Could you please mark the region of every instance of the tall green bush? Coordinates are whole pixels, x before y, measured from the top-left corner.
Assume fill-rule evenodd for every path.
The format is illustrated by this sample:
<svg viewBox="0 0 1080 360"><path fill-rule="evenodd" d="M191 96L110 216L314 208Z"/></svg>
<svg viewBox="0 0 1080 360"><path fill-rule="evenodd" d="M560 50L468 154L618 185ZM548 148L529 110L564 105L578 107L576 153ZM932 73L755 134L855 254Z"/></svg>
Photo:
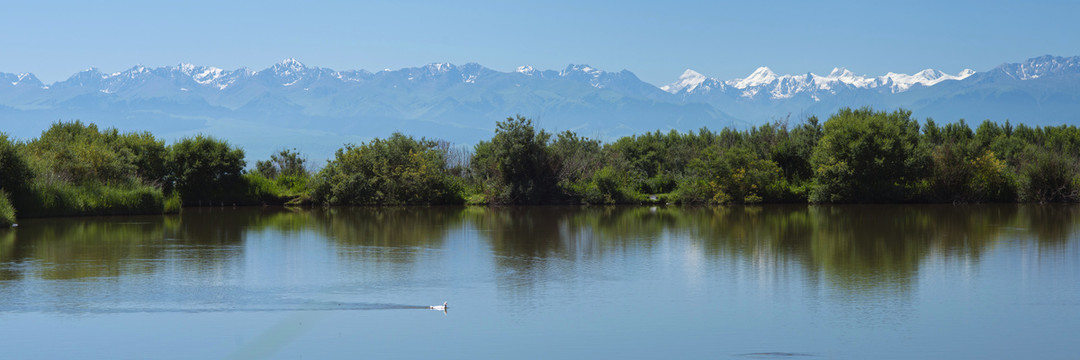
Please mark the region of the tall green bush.
<svg viewBox="0 0 1080 360"><path fill-rule="evenodd" d="M38 138L27 143L27 150L35 168L39 178L78 184L96 182L111 184L126 184L131 182L137 170L131 150L119 144L120 134L113 128L101 132L95 124L84 124L80 121L55 123Z"/></svg>
<svg viewBox="0 0 1080 360"><path fill-rule="evenodd" d="M1025 160L1019 171L1018 192L1021 201L1042 203L1051 202L1073 202L1080 201L1080 163L1076 158L1040 147L1030 146L1025 152Z"/></svg>
<svg viewBox="0 0 1080 360"><path fill-rule="evenodd" d="M311 195L314 202L335 205L391 205L414 204L447 204L463 202L460 182L449 174L446 164L446 150L433 140L417 139L396 133L387 139L376 139L358 146L349 145L337 151L334 158L315 177Z"/></svg>
<svg viewBox="0 0 1080 360"><path fill-rule="evenodd" d="M6 134L0 133L0 191L6 191L7 193L16 195L15 198L10 199L15 206L21 206L21 195L27 193L33 176L32 170L25 158L24 154L19 150L18 145L10 140Z"/></svg>
<svg viewBox="0 0 1080 360"><path fill-rule="evenodd" d="M758 154L745 147L735 147L722 150L716 145L706 150L702 158L690 165L693 171L691 176L700 180L683 182L679 197L686 202L694 202L701 201L721 204L774 202L782 200L786 186L782 171L774 161L760 158ZM707 190L706 194L694 193Z"/></svg>
<svg viewBox="0 0 1080 360"><path fill-rule="evenodd" d="M825 121L823 135L812 155L811 164L814 169L814 188L810 195L810 202L893 202L910 200L918 185L927 163L926 155L919 147L919 125L911 116L911 111L899 110L889 113L864 108L859 110L843 109Z"/></svg>
<svg viewBox="0 0 1080 360"><path fill-rule="evenodd" d="M474 171L490 190L489 201L497 203L530 204L548 202L559 197L555 175L550 165L547 147L551 136L543 130L538 131L534 129L530 120L519 115L497 123L495 135L490 142L482 142L476 146L473 159Z"/></svg>
<svg viewBox="0 0 1080 360"><path fill-rule="evenodd" d="M241 177L245 163L243 149L231 147L226 141L202 135L197 136L185 138L169 146L166 161L168 171L166 178L166 191L178 191L185 205L196 205L202 203L242 202L246 200L244 185Z"/></svg>

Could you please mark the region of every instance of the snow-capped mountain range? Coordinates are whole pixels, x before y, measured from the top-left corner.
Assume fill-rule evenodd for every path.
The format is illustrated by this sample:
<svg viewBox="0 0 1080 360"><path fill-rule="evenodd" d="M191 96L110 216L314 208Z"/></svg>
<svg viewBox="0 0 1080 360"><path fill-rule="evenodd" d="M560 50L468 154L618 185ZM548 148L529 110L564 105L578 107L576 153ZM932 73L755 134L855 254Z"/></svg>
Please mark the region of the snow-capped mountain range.
<svg viewBox="0 0 1080 360"><path fill-rule="evenodd" d="M800 93L808 93L827 92L834 95L838 88L845 87L861 89L887 89L894 93L908 91L913 85L932 86L945 80L962 80L974 74L974 70L966 69L955 75L950 75L934 69L926 69L912 75L889 72L884 75L876 77L858 75L844 68L835 68L827 75L819 75L812 73L797 75L778 75L767 67L761 67L745 78L726 81L708 77L688 68L676 82L660 87L664 91L674 94L693 94L702 92L738 90L742 97L752 98L762 93L767 93L771 98L778 99L790 98Z"/></svg>
<svg viewBox="0 0 1080 360"><path fill-rule="evenodd" d="M344 143L388 136L393 130L466 144L489 138L496 121L518 113L535 119L537 124L552 131L573 130L582 135L607 139L654 130L743 127L789 117L826 116L842 107L908 108L919 117L933 117L940 121L993 119L1036 124L1080 123L1080 57L1057 57L1047 55L978 72L969 69L951 75L930 68L911 75L890 72L876 77L837 67L824 76L814 73L780 75L763 66L744 78L721 80L688 69L672 83L658 87L640 80L630 71L609 72L585 65L570 65L561 70L540 70L526 65L505 73L473 63L461 65L435 63L417 67L373 72L312 67L290 58L263 70L238 69L232 70L189 64L152 68L139 65L113 74L90 68L61 81L46 85L32 74L0 73L0 131L19 137L34 137L53 121L80 119L127 130L150 130L169 139L201 132L227 138L248 148L250 154L260 158L280 147L308 147L314 158L326 157Z"/></svg>

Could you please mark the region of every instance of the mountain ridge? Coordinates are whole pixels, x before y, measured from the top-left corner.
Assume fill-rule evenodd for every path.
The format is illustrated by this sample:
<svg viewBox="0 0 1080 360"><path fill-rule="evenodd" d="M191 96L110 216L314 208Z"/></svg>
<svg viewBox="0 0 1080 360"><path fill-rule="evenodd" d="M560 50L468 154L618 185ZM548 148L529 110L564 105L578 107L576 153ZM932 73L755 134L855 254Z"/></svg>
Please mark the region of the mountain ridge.
<svg viewBox="0 0 1080 360"><path fill-rule="evenodd" d="M658 86L642 81L630 70L606 71L584 64L570 64L562 69L541 70L525 65L504 73L476 63L434 63L395 70L339 70L307 65L291 57L261 70L242 68L231 70L186 63L157 67L138 66L108 74L93 67L46 85L31 73L0 73L0 130L22 137L32 137L58 119L93 121L101 125L160 132L169 139L203 132L233 139L260 154L296 136L306 137L301 142L315 147L316 157L329 156L340 144L387 136L393 130L467 144L490 138L496 121L518 113L535 119L538 124L552 131L570 130L606 140L656 130L690 131L699 128L744 127L790 117L827 116L841 107L909 108L918 117L1012 120L1034 124L1080 123L1080 58L1045 55L979 72L968 69L952 75L931 68L912 74L861 75L840 66L826 74L777 74L763 65L744 78L721 80L688 69L670 84Z"/></svg>

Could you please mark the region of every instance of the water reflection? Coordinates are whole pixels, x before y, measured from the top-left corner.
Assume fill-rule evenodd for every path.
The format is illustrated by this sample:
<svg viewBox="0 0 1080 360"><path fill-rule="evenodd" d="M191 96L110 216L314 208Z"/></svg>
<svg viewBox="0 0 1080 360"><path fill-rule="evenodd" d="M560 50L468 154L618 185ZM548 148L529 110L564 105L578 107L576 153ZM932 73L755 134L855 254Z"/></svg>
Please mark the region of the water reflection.
<svg viewBox="0 0 1080 360"><path fill-rule="evenodd" d="M423 356L550 358L585 357L709 358L803 355L837 358L1004 357L1067 358L1074 348L1080 239L1077 206L997 205L959 206L824 206L788 205L710 208L675 207L335 208L329 209L239 208L187 209L179 216L25 219L17 229L0 229L0 313L11 358L131 357L165 350L185 358L219 358L228 353L281 358L353 356L366 353ZM459 306L445 316L427 308L444 300ZM546 343L565 344L537 352L519 352ZM1020 338L1004 329L1033 329ZM478 348L473 340L479 336L493 340Z"/></svg>
<svg viewBox="0 0 1080 360"><path fill-rule="evenodd" d="M104 278L115 277L127 272L148 272L154 270L152 263L133 264L127 261L133 259L153 259L162 257L162 249L145 246L164 237L164 221L162 217L143 217L103 218L73 218L52 220L49 226L35 226L34 221L26 221L27 225L14 229L0 230L0 265L0 280L13 280L29 275L48 280L65 280L85 278Z"/></svg>
<svg viewBox="0 0 1080 360"><path fill-rule="evenodd" d="M47 280L106 279L165 271L226 274L242 264L245 249L251 250L251 237L311 235L346 264L369 267L395 263L407 269L419 260L426 249L447 249L449 235L464 230L490 247L475 256L489 258L504 285L528 290L534 283L575 277L591 262L657 252L677 241L695 256L683 258L688 262L740 262L786 275L793 267L811 283L825 281L834 286L856 292L885 286L906 292L929 257L977 263L986 251L1003 241L1035 241L1040 249L1057 250L1076 238L1078 206L1000 205L957 206L945 205L894 206L890 205L822 206L780 205L712 208L654 207L533 207L473 208L445 207L290 209L279 208L187 209L179 216L28 219L19 228L0 230L0 282L29 278Z"/></svg>

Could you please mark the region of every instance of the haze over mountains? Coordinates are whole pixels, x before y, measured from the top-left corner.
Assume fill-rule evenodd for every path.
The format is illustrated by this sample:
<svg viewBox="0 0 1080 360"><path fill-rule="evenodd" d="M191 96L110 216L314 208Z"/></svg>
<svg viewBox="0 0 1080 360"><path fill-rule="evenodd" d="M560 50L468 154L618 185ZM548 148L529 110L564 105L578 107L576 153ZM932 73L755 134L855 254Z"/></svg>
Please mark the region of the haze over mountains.
<svg viewBox="0 0 1080 360"><path fill-rule="evenodd" d="M791 117L793 122L814 114L823 119L840 107L908 108L919 118L932 117L942 123L964 118L973 123L986 119L1041 125L1080 124L1080 57L1057 57L1047 55L982 71L965 70L951 75L930 68L911 75L892 73L871 77L838 67L827 74L778 75L764 66L743 79L720 80L689 70L669 84L657 86L642 81L629 71L609 72L582 65L570 65L561 70L538 70L525 65L511 72L496 71L474 63L458 65L444 63L376 72L310 67L290 58L263 70L229 70L189 64L152 68L137 66L121 72L105 74L93 68L52 84L44 84L32 74L0 73L0 131L22 138L35 137L53 121L78 119L124 130L148 130L169 140L196 133L212 134L244 147L250 159L263 159L276 149L296 147L316 160L326 158L344 143L364 141L399 131L410 135L440 138L459 144L471 144L491 137L495 122L513 114L523 114L550 131L573 130L580 135L610 140L622 136L656 130L735 127L740 128Z"/></svg>

